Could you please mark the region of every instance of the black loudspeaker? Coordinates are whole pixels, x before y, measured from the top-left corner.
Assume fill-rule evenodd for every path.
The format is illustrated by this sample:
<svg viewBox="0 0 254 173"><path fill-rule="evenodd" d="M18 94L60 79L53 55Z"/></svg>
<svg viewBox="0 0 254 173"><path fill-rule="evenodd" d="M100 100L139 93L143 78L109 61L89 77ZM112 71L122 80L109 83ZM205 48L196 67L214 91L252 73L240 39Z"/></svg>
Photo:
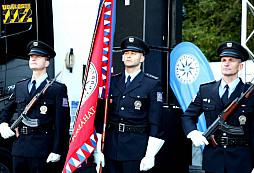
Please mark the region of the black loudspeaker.
<svg viewBox="0 0 254 173"><path fill-rule="evenodd" d="M122 39L128 36L134 36L138 37L142 39L150 46L151 50L149 54L145 56L145 61L143 64L142 69L145 73L149 73L160 78L163 88L163 92L164 102L169 105L170 98L169 98L172 93L170 93L169 82L169 56L170 52L175 45L181 42L181 32L182 0L124 0L117 0L116 5L116 24L114 40L114 50L113 54L114 72L116 74L124 71L124 66L122 62L122 53L120 49L120 44Z"/></svg>
<svg viewBox="0 0 254 173"><path fill-rule="evenodd" d="M181 122L180 117L182 113L182 109L177 109L169 108L167 109L163 109L163 122L164 134L165 132L164 138L165 142L161 149L158 153L155 158L155 166L149 171L146 173L188 173L189 171L189 165L191 165L192 154L191 147L191 141L185 137L181 124Z"/></svg>

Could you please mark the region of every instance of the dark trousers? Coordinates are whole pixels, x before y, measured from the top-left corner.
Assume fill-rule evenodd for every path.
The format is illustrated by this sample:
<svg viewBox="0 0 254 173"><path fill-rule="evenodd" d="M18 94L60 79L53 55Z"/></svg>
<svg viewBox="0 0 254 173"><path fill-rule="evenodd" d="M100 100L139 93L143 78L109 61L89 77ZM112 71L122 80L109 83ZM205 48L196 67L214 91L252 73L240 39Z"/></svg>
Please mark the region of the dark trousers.
<svg viewBox="0 0 254 173"><path fill-rule="evenodd" d="M140 173L140 162L142 161L118 161L107 158L105 160L105 173Z"/></svg>
<svg viewBox="0 0 254 173"><path fill-rule="evenodd" d="M205 171L205 173L216 173L214 172L209 172ZM227 173L226 169L224 173Z"/></svg>
<svg viewBox="0 0 254 173"><path fill-rule="evenodd" d="M21 157L13 156L13 172L16 173L42 173L46 172L44 171L46 163L46 158L37 158Z"/></svg>
<svg viewBox="0 0 254 173"><path fill-rule="evenodd" d="M205 173L217 173L215 172L211 172L205 171ZM227 171L225 167L224 169L224 173L227 173Z"/></svg>

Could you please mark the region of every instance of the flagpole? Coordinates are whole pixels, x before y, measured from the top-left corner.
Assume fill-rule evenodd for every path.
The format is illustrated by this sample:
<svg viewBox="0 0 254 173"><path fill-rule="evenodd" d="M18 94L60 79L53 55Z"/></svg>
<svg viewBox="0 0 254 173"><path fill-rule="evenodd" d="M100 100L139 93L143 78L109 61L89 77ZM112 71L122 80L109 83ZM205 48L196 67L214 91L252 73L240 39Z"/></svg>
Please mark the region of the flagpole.
<svg viewBox="0 0 254 173"><path fill-rule="evenodd" d="M85 72L84 77L82 83L83 87L82 88L81 98L77 109L76 112L75 118L74 120L74 124L73 126L75 127L76 122L79 111L81 106L81 102L83 98L85 87L88 75L89 69L91 63L91 59L94 45L96 34L98 29L98 25L100 20L100 18L105 0L103 0L101 4L99 13L98 14L98 18L96 24L95 31L94 31L91 45L89 55L87 64L85 68ZM70 145L72 137L70 137L69 144Z"/></svg>
<svg viewBox="0 0 254 173"><path fill-rule="evenodd" d="M109 46L113 46L111 39L107 37L112 35L107 31L112 29L110 24L112 19L109 17L111 13L111 0L100 0L100 6L96 24L93 36L89 55L86 66L83 73L82 86L82 93L80 101L77 109L75 118L74 123L74 130L72 135L70 139L70 147L67 156L64 168L64 172L73 171L77 169L83 162L87 160L94 150L96 146L96 142L98 144L96 136L94 122L98 99L104 93L105 103L104 123L103 138L99 141L102 141L102 151L104 151L105 132L107 119L108 105L108 92L110 84L110 73L106 73L111 71L111 55L110 58L110 66L108 66L108 49L111 50ZM97 72L101 73L101 76L97 76L98 80L94 87L96 92L93 92L86 100L84 97L88 80L90 75L88 71L93 64ZM83 153L84 157L80 158L80 152ZM85 147L82 148L82 146L87 146L91 146L89 148ZM106 66L107 64L107 70L104 70ZM107 43L107 39L111 40ZM107 81L105 79L109 76ZM92 129L93 133L90 135ZM103 16L102 15L103 12L105 12ZM104 91L102 94L101 91Z"/></svg>
<svg viewBox="0 0 254 173"><path fill-rule="evenodd" d="M104 115L104 120L103 127L102 136L101 151L104 152L104 145L105 139L105 135L106 131L105 133L107 123L107 119L108 107L108 98L105 98L105 102Z"/></svg>

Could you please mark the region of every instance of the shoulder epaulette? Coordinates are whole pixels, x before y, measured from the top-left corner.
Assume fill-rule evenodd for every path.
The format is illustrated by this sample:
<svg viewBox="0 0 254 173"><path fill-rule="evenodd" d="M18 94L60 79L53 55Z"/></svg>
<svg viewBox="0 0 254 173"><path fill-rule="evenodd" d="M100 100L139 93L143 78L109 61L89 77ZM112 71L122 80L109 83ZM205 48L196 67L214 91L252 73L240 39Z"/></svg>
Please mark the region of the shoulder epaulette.
<svg viewBox="0 0 254 173"><path fill-rule="evenodd" d="M249 82L247 82L245 83L250 86L254 83Z"/></svg>
<svg viewBox="0 0 254 173"><path fill-rule="evenodd" d="M61 82L57 80L56 79L55 83L61 84L65 84Z"/></svg>
<svg viewBox="0 0 254 173"><path fill-rule="evenodd" d="M209 84L214 83L217 81L215 80L211 81L209 81L201 84L202 86L205 85Z"/></svg>
<svg viewBox="0 0 254 173"><path fill-rule="evenodd" d="M17 83L18 83L31 79L29 78L25 78L21 80L16 82Z"/></svg>
<svg viewBox="0 0 254 173"><path fill-rule="evenodd" d="M146 76L153 79L157 80L159 78L148 73L145 73L145 77Z"/></svg>
<svg viewBox="0 0 254 173"><path fill-rule="evenodd" d="M118 76L122 74L123 73L117 73L119 74L114 74L114 76Z"/></svg>

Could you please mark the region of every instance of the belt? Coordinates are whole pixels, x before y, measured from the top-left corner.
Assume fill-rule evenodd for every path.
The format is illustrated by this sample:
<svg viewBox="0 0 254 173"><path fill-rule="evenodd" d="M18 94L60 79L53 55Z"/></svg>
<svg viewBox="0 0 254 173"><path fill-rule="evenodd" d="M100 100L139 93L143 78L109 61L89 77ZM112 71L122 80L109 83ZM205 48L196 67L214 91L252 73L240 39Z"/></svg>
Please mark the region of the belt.
<svg viewBox="0 0 254 173"><path fill-rule="evenodd" d="M244 145L249 145L249 139L243 138L236 138L222 137L218 137L220 138L215 138L215 140L218 144L219 145L225 146L229 146Z"/></svg>
<svg viewBox="0 0 254 173"><path fill-rule="evenodd" d="M20 133L25 135L36 134L45 134L49 132L41 127L36 127L22 126L20 129Z"/></svg>
<svg viewBox="0 0 254 173"><path fill-rule="evenodd" d="M132 125L120 123L109 122L107 125L107 128L120 132L125 132L140 133L145 133L147 130L147 125Z"/></svg>

